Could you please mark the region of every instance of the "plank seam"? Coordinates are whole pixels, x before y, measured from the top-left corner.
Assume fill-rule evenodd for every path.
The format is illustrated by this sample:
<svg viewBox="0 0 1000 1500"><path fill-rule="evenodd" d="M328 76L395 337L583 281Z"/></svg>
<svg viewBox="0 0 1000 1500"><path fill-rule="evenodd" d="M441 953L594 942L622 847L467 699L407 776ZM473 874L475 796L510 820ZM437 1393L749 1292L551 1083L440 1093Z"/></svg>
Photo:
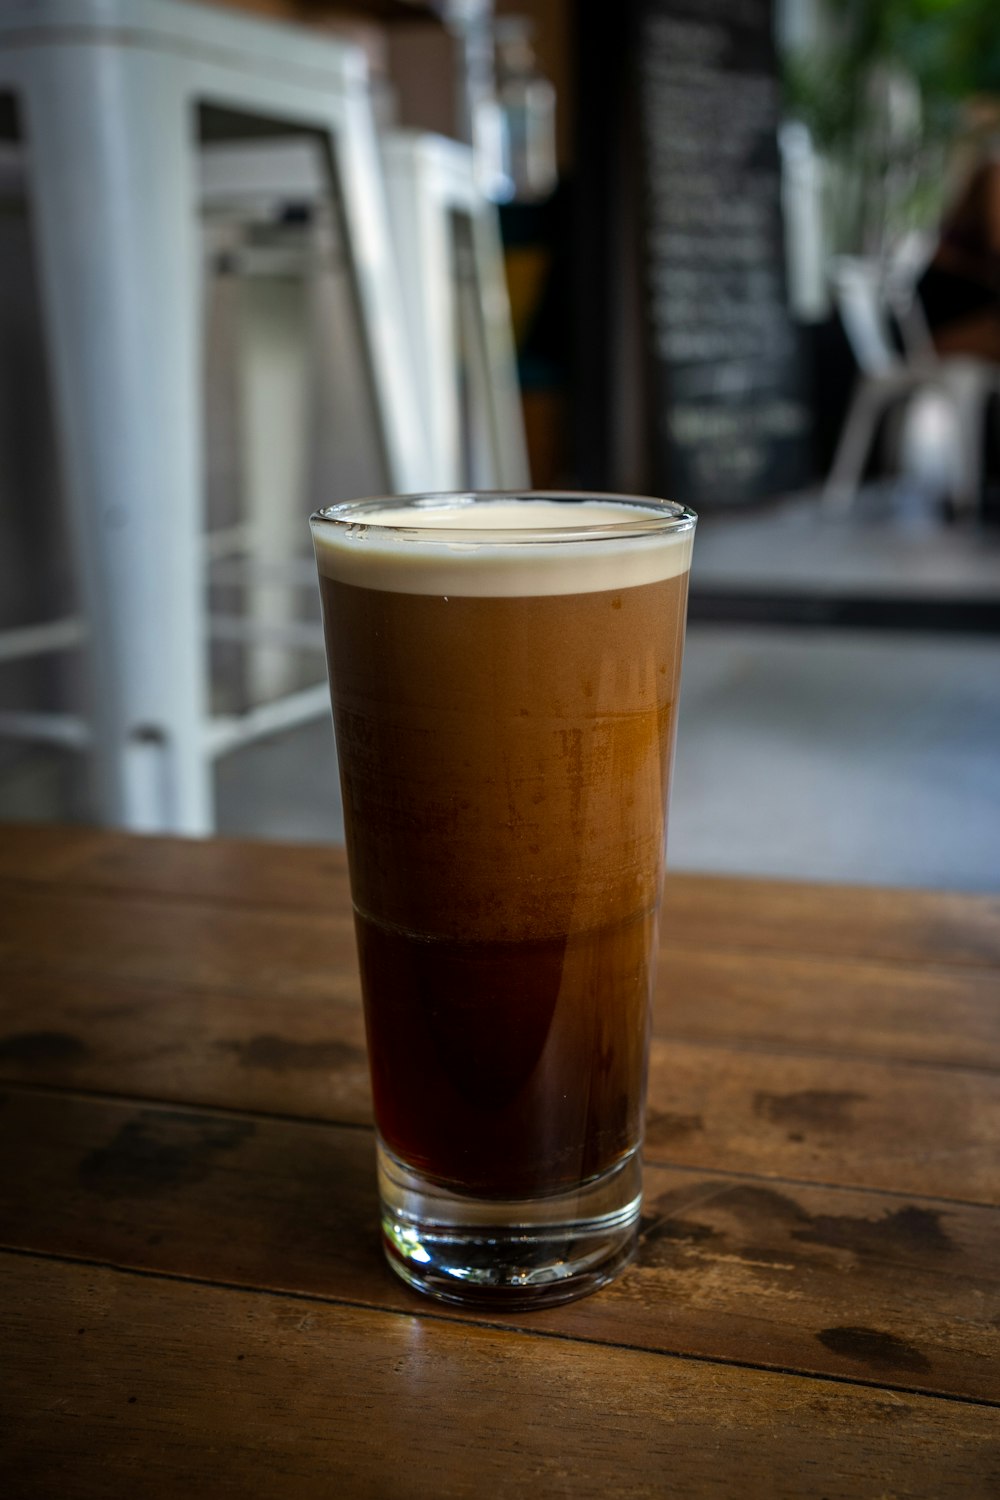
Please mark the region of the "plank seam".
<svg viewBox="0 0 1000 1500"><path fill-rule="evenodd" d="M994 1064L974 1064L953 1059L904 1056L877 1052L866 1052L748 1037L733 1032L722 1037L717 1034L658 1028L654 1025L652 1039L663 1042L676 1042L719 1050L740 1051L763 1055L856 1062L889 1067L936 1069L990 1078L1000 1074L1000 1061ZM0 967L0 973L32 980L44 979L59 983L99 984L106 989L112 988L189 998L263 1001L273 997L273 988L266 991L249 988L212 985L189 985L181 981L159 980L149 977L109 976L90 969L41 967L29 962L11 962ZM360 995L347 998L331 996L322 1000L299 996L298 1003L356 1011L361 1010ZM360 988L360 982L353 964L349 975ZM1000 973L998 969L997 980L1000 993Z"/></svg>
<svg viewBox="0 0 1000 1500"><path fill-rule="evenodd" d="M433 1305L408 1309L359 1300L285 1289L279 1290L173 1272L162 1272L121 1265L112 1261L32 1250L0 1244L0 1254L70 1266L85 1266L122 1275L183 1285L193 1285L251 1296L282 1298L327 1306L344 1307L396 1317L419 1318L460 1327L469 1326L541 1340L547 1340L698 1363L842 1385L992 1409L1000 1408L1000 1400L932 1390L921 1386L882 1382L837 1374L666 1349L652 1349L647 1346L545 1329L533 1329L517 1323L502 1323L468 1314L460 1316Z"/></svg>
<svg viewBox="0 0 1000 1500"><path fill-rule="evenodd" d="M85 1102L160 1108L166 1111L188 1111L234 1118L335 1130L352 1130L375 1135L374 1125L370 1122L242 1109L195 1101L119 1094L39 1083L6 1081L0 1076L0 1086L12 1092L30 1095L56 1095ZM643 1153L643 1166L696 1175L704 1175L739 1182L760 1183L870 1196L879 1198L1000 1212L1000 1203L938 1195L851 1183L835 1182L684 1163Z"/></svg>
<svg viewBox="0 0 1000 1500"><path fill-rule="evenodd" d="M305 905L300 901L283 904L268 900L240 899L208 892L197 894L131 885L78 884L69 879L52 879L0 875L0 892L10 888L33 893L57 893L81 899L120 900L123 895L138 900L196 907L215 906L230 910L267 911L274 915L312 915L328 918L331 914L329 904ZM1000 965L999 958L952 954L944 959L915 954L882 953L865 950L846 953L834 946L799 950L765 943L729 945L720 934L713 934L712 951L736 954L767 954L792 958L861 963L876 962L914 966L956 967L966 969L996 971ZM943 894L971 900L992 900L977 893L948 892ZM833 890L853 890L858 888L834 886ZM920 891L917 895L932 895L936 893ZM685 951L695 951L686 943ZM347 879L346 872L336 878Z"/></svg>

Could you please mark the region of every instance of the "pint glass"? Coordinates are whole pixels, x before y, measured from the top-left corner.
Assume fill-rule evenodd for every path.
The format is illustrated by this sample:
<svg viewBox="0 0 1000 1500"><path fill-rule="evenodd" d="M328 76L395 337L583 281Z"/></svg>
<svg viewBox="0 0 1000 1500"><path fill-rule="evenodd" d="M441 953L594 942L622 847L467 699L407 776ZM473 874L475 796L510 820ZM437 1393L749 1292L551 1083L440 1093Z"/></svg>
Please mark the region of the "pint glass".
<svg viewBox="0 0 1000 1500"><path fill-rule="evenodd" d="M522 493L400 496L332 505L313 516L374 1102L383 1241L390 1263L409 1284L445 1300L514 1309L566 1300L601 1286L626 1264L634 1248L641 1200L641 1151L649 1027L668 796L695 515L677 504L635 497Z"/></svg>

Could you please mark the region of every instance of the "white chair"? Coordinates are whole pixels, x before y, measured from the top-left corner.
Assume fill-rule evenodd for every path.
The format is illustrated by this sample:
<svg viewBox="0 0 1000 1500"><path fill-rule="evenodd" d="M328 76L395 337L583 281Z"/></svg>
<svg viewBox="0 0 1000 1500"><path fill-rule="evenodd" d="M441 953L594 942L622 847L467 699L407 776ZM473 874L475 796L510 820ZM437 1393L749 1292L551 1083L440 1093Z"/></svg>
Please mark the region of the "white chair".
<svg viewBox="0 0 1000 1500"><path fill-rule="evenodd" d="M520 488L530 480L497 210L480 189L471 147L431 133L399 130L387 133L381 140L390 218L397 252L406 315L417 369L437 488Z"/></svg>
<svg viewBox="0 0 1000 1500"><path fill-rule="evenodd" d="M431 133L396 129L380 138L390 228L413 366L417 374L417 402L428 445L426 488L443 490L467 488L520 488L530 482L497 209L478 185L473 148ZM204 152L203 184L206 200L217 206L240 202L294 203L316 214L324 188L314 157L293 141L266 144L230 144ZM275 337L292 348L301 339L302 307L287 289L285 318L268 332L251 306L250 344L267 342L273 382ZM258 446L274 443L262 427L254 437Z"/></svg>
<svg viewBox="0 0 1000 1500"><path fill-rule="evenodd" d="M497 209L480 188L472 148L437 135L394 130L381 137L390 223L425 430L428 436L430 489L521 488L530 482ZM309 415L302 395L307 345L312 344L320 390L343 386L343 351L317 336L316 306L308 288L310 234L285 234L262 250L236 252L243 288L241 300L242 393L247 520L236 539L256 538L255 552L280 556L289 481L302 458ZM279 141L225 144L202 152L202 187L205 204L223 220L256 210L258 217L274 219L289 205L302 210L314 227L313 240L327 237L322 168L308 142ZM285 588L273 568L256 588L257 567L248 578L249 610L243 619L213 617L214 634L257 643L247 661L250 698L268 697L294 667L288 651L267 645L268 636L310 642L304 628L294 623L295 570L288 570ZM334 411L325 411L314 433L313 452L327 433ZM310 644L323 645L317 630Z"/></svg>
<svg viewBox="0 0 1000 1500"><path fill-rule="evenodd" d="M65 480L89 642L91 711L86 722L58 715L5 714L0 732L90 747L96 776L96 814L103 822L135 829L201 833L212 828L212 757L247 739L320 712L323 688L264 707L240 723L213 724L208 712L203 572L196 143L199 105L214 134L299 130L322 139L342 211L390 489L419 490L432 483L390 242L363 55L359 49L299 29L259 22L177 0L0 0L0 94L13 94L23 137ZM18 656L53 646L29 634L13 647Z"/></svg>
<svg viewBox="0 0 1000 1500"><path fill-rule="evenodd" d="M224 669L212 675L217 692L244 711L226 721L242 732L248 707L272 709L301 681L302 654L307 652L323 676L323 642L320 622L302 620L305 595L315 595L315 567L304 517L315 503L385 487L369 405L358 377L361 349L351 307L344 241L319 143L306 137L276 137L269 140L228 141L204 147L200 153L200 194L204 218L207 303L206 357L214 364L206 393L209 455L228 476L228 484L210 486L209 578L216 599L208 624L213 643L231 643ZM238 589L242 606L238 611L216 595L218 586Z"/></svg>
<svg viewBox="0 0 1000 1500"><path fill-rule="evenodd" d="M879 424L888 412L921 393L936 392L946 404L954 432L949 490L957 508L971 512L977 509L981 494L986 415L990 398L1000 392L1000 367L982 359L955 356L945 358L937 356L913 295L916 276L912 262L887 272L874 260L841 256L832 264L831 277L837 307L859 370L845 422L822 497L824 507L836 513L849 509L855 500ZM893 340L891 315L902 332L904 348L900 351Z"/></svg>

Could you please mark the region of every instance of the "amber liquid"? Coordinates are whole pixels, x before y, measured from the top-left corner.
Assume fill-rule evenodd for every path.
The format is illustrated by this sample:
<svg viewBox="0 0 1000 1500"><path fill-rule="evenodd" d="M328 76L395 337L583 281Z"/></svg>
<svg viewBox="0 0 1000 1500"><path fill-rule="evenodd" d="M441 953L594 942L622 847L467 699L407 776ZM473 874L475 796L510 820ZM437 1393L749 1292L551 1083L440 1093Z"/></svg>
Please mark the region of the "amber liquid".
<svg viewBox="0 0 1000 1500"><path fill-rule="evenodd" d="M385 1145L409 1167L459 1192L504 1199L555 1193L603 1173L636 1147L641 1138L649 1007L687 584L687 574L639 587L574 595L486 598L394 593L321 579L376 1118Z"/></svg>

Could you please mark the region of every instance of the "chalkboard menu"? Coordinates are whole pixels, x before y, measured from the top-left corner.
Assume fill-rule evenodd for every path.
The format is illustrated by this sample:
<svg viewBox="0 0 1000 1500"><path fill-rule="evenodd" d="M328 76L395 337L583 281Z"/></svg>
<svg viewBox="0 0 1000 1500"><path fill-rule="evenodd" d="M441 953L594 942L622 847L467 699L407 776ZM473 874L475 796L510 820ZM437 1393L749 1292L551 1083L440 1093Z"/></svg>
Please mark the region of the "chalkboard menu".
<svg viewBox="0 0 1000 1500"><path fill-rule="evenodd" d="M639 0L634 57L640 165L639 182L647 350L650 370L652 473L658 490L697 506L732 504L793 488L806 479L810 414L796 335L786 306L778 144L779 96L770 0Z"/></svg>

